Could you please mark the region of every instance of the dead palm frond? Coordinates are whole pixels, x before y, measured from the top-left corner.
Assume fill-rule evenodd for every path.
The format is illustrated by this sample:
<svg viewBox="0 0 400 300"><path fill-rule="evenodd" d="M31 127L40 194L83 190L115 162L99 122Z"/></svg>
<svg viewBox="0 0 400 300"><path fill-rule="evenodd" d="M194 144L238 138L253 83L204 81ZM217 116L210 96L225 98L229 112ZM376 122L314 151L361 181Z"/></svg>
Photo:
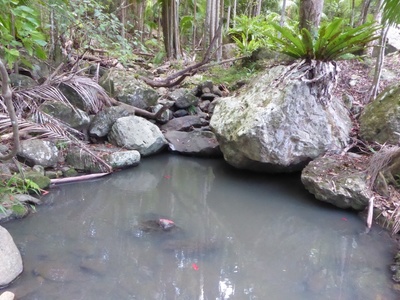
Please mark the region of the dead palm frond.
<svg viewBox="0 0 400 300"><path fill-rule="evenodd" d="M102 159L92 152L84 142L76 137L76 135L81 133L72 128L66 130L65 125L54 119L51 119L51 122L42 123L42 124L29 121L22 119L18 119L18 124L20 133L23 137L25 134L35 139L46 139L63 141L77 146L89 154L93 162L98 162L102 172L111 172L112 168ZM2 134L5 132L9 132L9 128L11 127L11 123L8 114L0 113L0 140L6 140L10 138L12 134Z"/></svg>
<svg viewBox="0 0 400 300"><path fill-rule="evenodd" d="M384 146L371 157L369 164L366 170L368 181L368 186L371 192L375 192L378 198L383 198L380 200L385 202L387 212L384 212L387 219L387 225L391 230L393 235L400 230L400 194L399 189L400 161L400 147L396 146Z"/></svg>
<svg viewBox="0 0 400 300"><path fill-rule="evenodd" d="M89 154L92 159L100 163L100 168L109 172L111 171L111 167L89 149L83 141L84 135L64 122L51 115L44 113L39 106L48 101L59 101L77 111L77 109L65 96L59 86L65 85L72 89L81 97L84 107L87 113L97 113L105 106L111 106L110 99L104 89L98 84L88 77L78 76L75 74L61 74L50 78L43 84L38 86L32 87L17 91L13 91L13 102L18 118L19 129L22 134L26 133L32 138L40 139L42 138L58 140L75 144ZM11 137L11 122L4 104L4 100L0 96L0 138L4 140Z"/></svg>
<svg viewBox="0 0 400 300"><path fill-rule="evenodd" d="M81 76L71 75L62 77L58 77L52 81L52 85L59 86L63 84L69 87L75 91L81 96L84 101L85 110L89 113L97 114L104 106L110 106L111 102L105 90L97 83L90 78Z"/></svg>

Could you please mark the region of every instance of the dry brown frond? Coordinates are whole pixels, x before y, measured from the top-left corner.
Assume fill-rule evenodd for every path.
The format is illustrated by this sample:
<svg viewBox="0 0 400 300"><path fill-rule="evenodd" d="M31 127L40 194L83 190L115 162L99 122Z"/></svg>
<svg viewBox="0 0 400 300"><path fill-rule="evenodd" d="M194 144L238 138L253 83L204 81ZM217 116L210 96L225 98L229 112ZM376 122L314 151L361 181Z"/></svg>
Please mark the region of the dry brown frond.
<svg viewBox="0 0 400 300"><path fill-rule="evenodd" d="M90 78L81 76L71 75L62 77L58 77L50 84L54 85L59 86L63 84L69 87L75 91L81 96L84 101L85 108L87 112L95 114L101 110L105 106L110 106L111 102L105 90L97 83Z"/></svg>
<svg viewBox="0 0 400 300"><path fill-rule="evenodd" d="M400 231L400 193L398 189L398 183L396 178L399 174L400 168L400 147L396 146L384 146L380 150L373 154L366 169L368 181L368 186L371 192L373 192L376 198L381 200L378 209L381 210L386 220L386 225L391 231L393 235Z"/></svg>

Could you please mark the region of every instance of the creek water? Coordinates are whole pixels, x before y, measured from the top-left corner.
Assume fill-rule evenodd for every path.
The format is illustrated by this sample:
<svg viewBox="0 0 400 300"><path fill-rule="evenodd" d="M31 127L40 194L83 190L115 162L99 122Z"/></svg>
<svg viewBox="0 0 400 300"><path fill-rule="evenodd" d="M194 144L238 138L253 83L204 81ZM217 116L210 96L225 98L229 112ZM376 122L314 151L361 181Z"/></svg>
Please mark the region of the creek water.
<svg viewBox="0 0 400 300"><path fill-rule="evenodd" d="M299 174L277 176L252 173L234 169L221 160L188 158L166 154L144 159L138 167L122 171L101 179L53 187L44 199L45 204L37 207L37 212L25 218L3 224L12 235L23 256L24 272L6 289L13 291L19 299L40 300L71 299L155 299L160 300L179 299L198 300L213 299L308 299L364 299L383 300L400 298L392 289L389 266L396 248L386 231L375 226L367 235L363 220L354 213L317 202L302 186ZM177 226L169 231L146 229L145 221L166 218L174 221Z"/></svg>

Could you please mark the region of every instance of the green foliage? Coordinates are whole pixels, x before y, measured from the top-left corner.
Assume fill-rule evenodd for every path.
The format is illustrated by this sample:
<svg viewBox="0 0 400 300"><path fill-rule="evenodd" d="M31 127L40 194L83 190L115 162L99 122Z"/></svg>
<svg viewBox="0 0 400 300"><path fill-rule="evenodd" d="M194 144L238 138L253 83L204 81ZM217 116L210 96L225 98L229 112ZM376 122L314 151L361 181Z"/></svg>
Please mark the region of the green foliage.
<svg viewBox="0 0 400 300"><path fill-rule="evenodd" d="M42 59L46 59L46 53L44 49L47 43L46 38L42 30L40 20L40 13L36 8L27 6L27 2L16 0L0 0L0 53L3 54L6 61L9 67L21 58L21 50L23 47L29 56L33 56Z"/></svg>
<svg viewBox="0 0 400 300"><path fill-rule="evenodd" d="M40 190L39 186L36 183L29 179L23 179L18 176L18 175L13 175L7 180L5 180L1 181L0 190L0 195L7 194L25 194L34 193L39 194Z"/></svg>
<svg viewBox="0 0 400 300"><path fill-rule="evenodd" d="M237 83L245 80L249 80L257 74L257 70L254 64L250 64L247 68L240 65L235 65L229 68L221 66L216 66L210 69L208 74L202 80L209 80L216 84L222 84L226 86L229 90L233 90L237 88Z"/></svg>
<svg viewBox="0 0 400 300"><path fill-rule="evenodd" d="M239 47L240 55L249 56L256 50L262 47L266 47L272 46L272 41L269 35L271 32L275 30L273 23L278 21L280 17L277 13L270 13L266 16L262 15L255 17L249 17L245 15L236 16L235 21L236 25L228 31L228 34L236 44ZM293 22L289 21L288 27L293 26Z"/></svg>
<svg viewBox="0 0 400 300"><path fill-rule="evenodd" d="M18 194L27 194L34 193L39 194L40 190L39 186L30 179L22 179L17 175L13 175L8 179L4 179L0 181L0 212L5 213L9 208L17 214L21 214L26 210L24 204L17 200L13 195Z"/></svg>
<svg viewBox="0 0 400 300"><path fill-rule="evenodd" d="M308 59L309 60L313 59L323 61L339 60L354 57L353 53L363 49L370 42L380 37L376 34L380 26L373 23L367 23L356 28L352 28L343 26L343 19L336 19L331 22L321 26L317 37L313 38L308 30L304 28L298 33L292 29L281 27L277 24L273 24L274 28L281 34L281 37L270 35L271 39L277 43L275 50L288 55L294 58Z"/></svg>
<svg viewBox="0 0 400 300"><path fill-rule="evenodd" d="M107 50L109 55L113 57L118 57L118 60L123 63L130 61L134 58L133 47L141 49L144 47L139 38L139 32L134 32L132 23L127 22L124 29L126 36L122 36L123 29L123 25L115 13L110 13L107 5L93 0L86 0L82 1L73 1L68 4L60 3L54 7L56 11L59 32L68 33L71 35L66 38L74 41L74 46L81 51L93 49L100 49ZM134 35L130 34L132 31Z"/></svg>
<svg viewBox="0 0 400 300"><path fill-rule="evenodd" d="M384 0L382 5L383 13L383 20L388 23L393 25L394 24L400 24L400 11L399 13L400 0Z"/></svg>

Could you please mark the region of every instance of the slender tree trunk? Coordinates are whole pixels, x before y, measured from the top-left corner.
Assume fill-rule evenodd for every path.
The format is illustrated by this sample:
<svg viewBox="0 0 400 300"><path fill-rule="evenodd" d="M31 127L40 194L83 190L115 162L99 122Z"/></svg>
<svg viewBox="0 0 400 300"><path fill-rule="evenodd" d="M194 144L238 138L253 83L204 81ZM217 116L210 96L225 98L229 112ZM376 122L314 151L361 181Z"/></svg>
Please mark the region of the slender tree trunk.
<svg viewBox="0 0 400 300"><path fill-rule="evenodd" d="M164 42L166 52L168 59L180 59L181 55L179 32L178 4L176 0L164 0L162 6L162 18Z"/></svg>
<svg viewBox="0 0 400 300"><path fill-rule="evenodd" d="M282 3L281 13L280 22L280 26L283 27L285 23L286 7L286 0L283 0Z"/></svg>
<svg viewBox="0 0 400 300"><path fill-rule="evenodd" d="M300 4L299 29L305 28L310 31L313 35L316 35L320 22L324 1L322 0L300 0Z"/></svg>
<svg viewBox="0 0 400 300"><path fill-rule="evenodd" d="M126 13L127 8L125 4L125 1L122 1L121 6L122 6L121 15L121 21L122 25L121 30L121 36L122 40L125 40L126 38L126 30L125 32L126 26L126 19L127 11Z"/></svg>
<svg viewBox="0 0 400 300"><path fill-rule="evenodd" d="M8 82L8 75L5 66L0 59L0 70L2 89L2 96L7 109L11 124L13 132L13 139L14 143L11 152L5 155L0 155L0 160L5 161L10 159L14 157L18 151L20 147L19 132L18 120L16 115L12 101L12 92Z"/></svg>
<svg viewBox="0 0 400 300"><path fill-rule="evenodd" d="M378 93L382 69L384 62L386 43L388 30L391 27L386 25L381 31L381 35L379 41L379 52L376 61L375 66L374 77L371 89L367 99L366 98L366 103L368 103L374 99L375 99Z"/></svg>
<svg viewBox="0 0 400 300"><path fill-rule="evenodd" d="M257 5L256 12L255 16L259 16L261 14L262 0L258 0Z"/></svg>
<svg viewBox="0 0 400 300"><path fill-rule="evenodd" d="M350 26L353 27L354 25L354 21L355 5L355 0L352 0L351 5L351 11Z"/></svg>
<svg viewBox="0 0 400 300"><path fill-rule="evenodd" d="M358 27L366 22L366 20L370 6L372 0L364 0L363 3L361 11L360 18L357 24Z"/></svg>
<svg viewBox="0 0 400 300"><path fill-rule="evenodd" d="M235 28L236 27L236 23L237 7L237 0L234 0L233 11L233 26L231 27Z"/></svg>
<svg viewBox="0 0 400 300"><path fill-rule="evenodd" d="M196 38L197 24L197 20L196 16L197 12L197 0L194 0L193 6L194 4L193 12L193 16L194 16L193 20L192 29L192 50L194 54L196 50L197 41Z"/></svg>
<svg viewBox="0 0 400 300"><path fill-rule="evenodd" d="M230 0L229 4L227 8L226 26L226 30L229 30L230 26L231 18L231 8L232 8L231 4L231 0Z"/></svg>

